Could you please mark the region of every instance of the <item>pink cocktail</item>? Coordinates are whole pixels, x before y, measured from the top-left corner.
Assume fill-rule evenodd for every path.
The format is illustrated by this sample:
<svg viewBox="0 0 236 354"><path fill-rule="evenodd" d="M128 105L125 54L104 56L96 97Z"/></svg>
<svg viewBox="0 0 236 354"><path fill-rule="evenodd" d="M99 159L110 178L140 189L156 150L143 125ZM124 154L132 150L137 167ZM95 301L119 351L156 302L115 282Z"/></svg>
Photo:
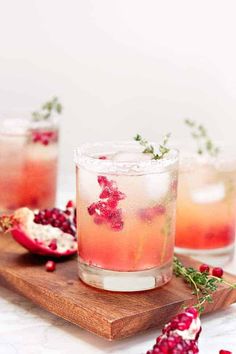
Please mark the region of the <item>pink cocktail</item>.
<svg viewBox="0 0 236 354"><path fill-rule="evenodd" d="M144 155L138 143L105 143L99 144L86 145L77 150L76 158L77 168L77 203L79 250L79 276L85 282L93 286L108 290L121 291L134 291L150 289L163 285L171 279L174 241L176 192L177 186L177 169L178 157L176 151L171 151L163 160L157 161L151 160L150 156Z"/></svg>
<svg viewBox="0 0 236 354"><path fill-rule="evenodd" d="M51 122L33 122L26 120L8 118L0 122L0 166L1 170L0 177L0 212L7 212L25 206L29 207L33 209L50 208L55 205L57 174L58 142L58 127L56 123Z"/></svg>

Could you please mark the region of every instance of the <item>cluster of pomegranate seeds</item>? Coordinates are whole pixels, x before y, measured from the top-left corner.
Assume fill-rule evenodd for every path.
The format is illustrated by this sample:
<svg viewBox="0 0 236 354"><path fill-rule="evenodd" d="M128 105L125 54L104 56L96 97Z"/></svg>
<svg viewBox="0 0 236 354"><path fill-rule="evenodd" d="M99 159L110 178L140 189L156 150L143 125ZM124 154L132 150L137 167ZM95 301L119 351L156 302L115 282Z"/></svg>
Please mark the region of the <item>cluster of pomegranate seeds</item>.
<svg viewBox="0 0 236 354"><path fill-rule="evenodd" d="M39 212L35 213L34 220L35 223L45 225L52 225L50 226L56 227L60 229L64 232L70 234L75 237L76 235L75 219L76 219L75 211L73 202L69 201L66 206L66 210L62 210L57 208L47 209L40 210ZM50 247L50 248L55 250L56 248L56 243L54 246L53 240Z"/></svg>
<svg viewBox="0 0 236 354"><path fill-rule="evenodd" d="M57 141L57 132L53 131L33 131L32 134L32 141L35 143L40 143L46 146L47 145L50 143Z"/></svg>
<svg viewBox="0 0 236 354"><path fill-rule="evenodd" d="M98 176L97 180L102 190L99 196L99 201L93 203L88 207L88 211L89 215L93 216L94 223L98 224L102 224L106 223L110 226L112 230L117 231L122 231L124 223L122 217L122 210L118 207L118 203L122 200L126 198L126 195L118 190L116 182L112 180L108 180L108 178L104 176Z"/></svg>
<svg viewBox="0 0 236 354"><path fill-rule="evenodd" d="M56 263L53 261L50 260L46 262L45 267L47 272L51 272L55 271L56 267Z"/></svg>
<svg viewBox="0 0 236 354"><path fill-rule="evenodd" d="M198 345L197 345L196 341L192 340L184 340L181 336L177 334L173 334L165 338L166 337L158 337L156 343L153 347L153 349L148 351L147 354L192 354L199 353Z"/></svg>
<svg viewBox="0 0 236 354"><path fill-rule="evenodd" d="M214 267L212 270L211 275L220 278L224 275L222 274L224 273L222 268L220 267ZM202 273L209 273L210 271L210 267L206 264L201 264L199 268L199 271Z"/></svg>
<svg viewBox="0 0 236 354"><path fill-rule="evenodd" d="M200 322L196 308L188 308L183 312L174 317L164 328L161 335L156 339L156 344L154 345L152 350L148 350L146 354L192 354L199 353L198 345L197 343L199 335L201 331ZM184 336L181 334L184 330Z"/></svg>
<svg viewBox="0 0 236 354"><path fill-rule="evenodd" d="M149 208L141 209L138 211L138 215L142 221L146 222L150 222L156 217L165 214L166 210L165 206L161 205L162 204L158 204L154 206Z"/></svg>

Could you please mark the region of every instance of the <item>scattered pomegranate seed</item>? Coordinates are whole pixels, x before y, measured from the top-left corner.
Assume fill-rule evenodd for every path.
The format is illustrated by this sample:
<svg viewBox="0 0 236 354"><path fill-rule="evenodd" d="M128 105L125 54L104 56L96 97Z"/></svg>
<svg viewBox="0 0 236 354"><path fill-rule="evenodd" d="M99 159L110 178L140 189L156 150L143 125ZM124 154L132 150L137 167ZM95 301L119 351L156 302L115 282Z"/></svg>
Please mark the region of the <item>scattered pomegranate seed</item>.
<svg viewBox="0 0 236 354"><path fill-rule="evenodd" d="M212 275L216 277L221 278L223 275L223 269L220 267L216 267L212 269Z"/></svg>
<svg viewBox="0 0 236 354"><path fill-rule="evenodd" d="M234 354L230 351L226 350L221 350L220 349L219 354Z"/></svg>
<svg viewBox="0 0 236 354"><path fill-rule="evenodd" d="M108 158L105 156L99 156L99 159L102 160L106 160Z"/></svg>
<svg viewBox="0 0 236 354"><path fill-rule="evenodd" d="M199 268L199 271L202 273L209 273L210 269L210 267L206 264L201 264Z"/></svg>
<svg viewBox="0 0 236 354"><path fill-rule="evenodd" d="M48 262L47 260L45 267L47 272L51 272L55 271L56 267L56 263L53 261L49 260Z"/></svg>

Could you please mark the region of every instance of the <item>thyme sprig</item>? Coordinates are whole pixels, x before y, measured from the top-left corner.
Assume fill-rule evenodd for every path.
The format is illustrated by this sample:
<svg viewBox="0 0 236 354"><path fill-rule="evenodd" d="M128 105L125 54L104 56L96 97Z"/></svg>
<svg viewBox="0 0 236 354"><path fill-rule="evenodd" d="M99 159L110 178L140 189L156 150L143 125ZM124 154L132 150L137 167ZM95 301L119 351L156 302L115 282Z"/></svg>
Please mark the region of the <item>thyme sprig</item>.
<svg viewBox="0 0 236 354"><path fill-rule="evenodd" d="M206 272L202 273L199 271L191 267L185 267L180 260L176 257L174 257L173 267L173 271L176 276L181 278L190 285L193 291L192 293L197 296L197 302L194 306L201 314L205 308L204 306L206 302L210 303L214 301L212 295L217 289L219 284L223 283L232 288L236 289L236 284L232 284L228 282L222 278L215 277Z"/></svg>
<svg viewBox="0 0 236 354"><path fill-rule="evenodd" d="M208 133L206 129L203 125L199 124L198 124L194 121L189 119L185 119L185 124L191 129L191 133L192 137L196 140L197 144L197 153L201 155L207 152L210 156L214 157L218 155L219 151L219 147L215 146L212 140L209 138Z"/></svg>
<svg viewBox="0 0 236 354"><path fill-rule="evenodd" d="M163 141L159 146L159 153L155 152L154 146L151 144L139 134L137 134L134 138L135 141L140 142L138 143L144 147L143 153L152 155L152 159L157 160L159 160L163 158L170 150L167 146L171 134L169 133L164 136Z"/></svg>
<svg viewBox="0 0 236 354"><path fill-rule="evenodd" d="M41 107L39 111L36 111L32 112L32 120L34 121L38 121L49 120L54 112L58 114L61 114L62 110L62 106L57 97L53 97L51 101L48 101L44 103Z"/></svg>

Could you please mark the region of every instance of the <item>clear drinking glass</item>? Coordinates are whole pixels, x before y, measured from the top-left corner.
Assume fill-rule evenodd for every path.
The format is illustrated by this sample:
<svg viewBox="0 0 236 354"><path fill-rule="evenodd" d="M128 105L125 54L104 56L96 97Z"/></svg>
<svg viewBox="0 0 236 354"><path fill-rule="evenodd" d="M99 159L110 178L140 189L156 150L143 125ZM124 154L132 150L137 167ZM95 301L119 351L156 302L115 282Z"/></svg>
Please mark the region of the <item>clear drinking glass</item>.
<svg viewBox="0 0 236 354"><path fill-rule="evenodd" d="M75 160L77 167L77 203L79 251L79 277L86 283L92 286L107 290L118 291L135 291L151 289L163 285L171 279L174 242L178 162L178 154L177 150L172 150L161 160L151 160L150 156L142 153L142 148L135 142L110 142L84 145L76 150Z"/></svg>
<svg viewBox="0 0 236 354"><path fill-rule="evenodd" d="M20 207L26 206L33 209L49 208L55 206L57 176L58 144L58 124L56 120L34 122L22 114L13 113L8 116L1 117L0 124L0 166L1 170L0 177L0 212L10 212Z"/></svg>
<svg viewBox="0 0 236 354"><path fill-rule="evenodd" d="M232 258L234 247L236 219L236 156L232 157L232 151L221 147L219 156L216 157L204 156L188 153L182 153L179 172L179 182L177 204L176 246L176 252L191 255L204 262L217 265L222 265L228 262Z"/></svg>

